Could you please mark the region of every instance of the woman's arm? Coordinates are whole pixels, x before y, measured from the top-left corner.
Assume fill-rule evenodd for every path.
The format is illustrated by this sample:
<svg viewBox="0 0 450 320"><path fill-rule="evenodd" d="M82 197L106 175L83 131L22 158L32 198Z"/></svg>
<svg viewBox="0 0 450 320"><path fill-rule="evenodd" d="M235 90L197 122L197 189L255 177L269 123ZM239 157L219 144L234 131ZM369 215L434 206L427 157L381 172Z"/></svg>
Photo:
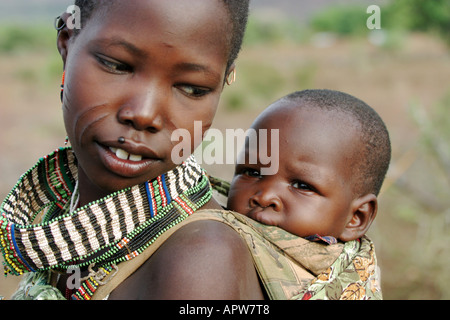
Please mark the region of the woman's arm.
<svg viewBox="0 0 450 320"><path fill-rule="evenodd" d="M206 220L190 223L174 233L137 271L118 288L114 292L111 298L152 299L205 299L227 300L264 299L263 294L251 256L245 243L238 233L221 222Z"/></svg>

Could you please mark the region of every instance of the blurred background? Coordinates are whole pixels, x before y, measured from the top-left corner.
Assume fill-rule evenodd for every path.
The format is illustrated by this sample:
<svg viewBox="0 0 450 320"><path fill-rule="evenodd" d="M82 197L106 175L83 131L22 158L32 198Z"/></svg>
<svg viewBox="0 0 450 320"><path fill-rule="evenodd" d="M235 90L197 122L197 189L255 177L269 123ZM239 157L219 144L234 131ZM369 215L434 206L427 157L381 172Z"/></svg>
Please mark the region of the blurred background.
<svg viewBox="0 0 450 320"><path fill-rule="evenodd" d="M213 127L223 131L227 128L248 128L256 115L273 101L290 92L310 88L325 88L339 90L355 95L373 107L385 121L391 134L393 149L393 160L381 195L378 216L369 233L374 241L382 275L382 286L385 299L450 299L450 196L450 116L450 0L341 1L321 0L252 0L250 21L243 49L237 63L237 82L225 89ZM56 32L53 28L53 19L67 8L69 1L53 0L0 0L0 147L0 199L6 197L18 178L42 156L64 145L65 135L59 98L62 64L55 45ZM365 24L372 14L366 10L372 4L381 8L381 29L370 30ZM230 180L234 171L231 165L205 166L210 174ZM0 295L9 298L19 279L1 276L0 281Z"/></svg>

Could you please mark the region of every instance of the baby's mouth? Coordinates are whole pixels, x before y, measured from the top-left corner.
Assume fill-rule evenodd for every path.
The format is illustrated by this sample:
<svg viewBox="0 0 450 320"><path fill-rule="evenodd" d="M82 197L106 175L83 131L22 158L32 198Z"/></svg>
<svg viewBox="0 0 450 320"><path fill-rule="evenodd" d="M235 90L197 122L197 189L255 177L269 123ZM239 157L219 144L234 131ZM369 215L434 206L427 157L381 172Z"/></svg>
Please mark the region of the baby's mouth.
<svg viewBox="0 0 450 320"><path fill-rule="evenodd" d="M142 155L139 155L131 154L126 151L122 149L118 148L109 147L110 150L115 154L117 158L124 160L128 160L137 162L142 160L143 159Z"/></svg>

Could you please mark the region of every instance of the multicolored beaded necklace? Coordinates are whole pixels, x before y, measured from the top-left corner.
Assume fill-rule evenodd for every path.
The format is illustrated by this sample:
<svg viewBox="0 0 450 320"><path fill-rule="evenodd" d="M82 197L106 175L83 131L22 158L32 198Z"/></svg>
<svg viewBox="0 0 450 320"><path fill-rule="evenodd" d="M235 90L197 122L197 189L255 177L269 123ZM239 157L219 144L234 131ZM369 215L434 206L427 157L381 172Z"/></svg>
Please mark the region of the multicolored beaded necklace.
<svg viewBox="0 0 450 320"><path fill-rule="evenodd" d="M98 285L99 279L97 275L113 273L116 264L132 259L141 253L163 233L186 218L209 201L212 196L211 186L205 173L192 156L175 169L141 185L137 185L114 193L100 200L91 203L72 212L68 210L75 187L77 172L76 159L71 148L61 148L43 158L32 168L24 174L0 207L0 246L5 262L5 273L19 275L28 272L51 270L63 271L74 266L83 267L95 265L98 270L85 281L73 298L83 299L89 298Z"/></svg>

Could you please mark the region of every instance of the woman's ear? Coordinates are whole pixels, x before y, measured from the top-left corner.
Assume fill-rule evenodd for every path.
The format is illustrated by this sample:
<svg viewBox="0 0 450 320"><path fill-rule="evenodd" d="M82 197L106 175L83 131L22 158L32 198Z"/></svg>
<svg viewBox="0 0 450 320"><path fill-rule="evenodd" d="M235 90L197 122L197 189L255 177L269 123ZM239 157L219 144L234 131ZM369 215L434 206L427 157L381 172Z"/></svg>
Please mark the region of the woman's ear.
<svg viewBox="0 0 450 320"><path fill-rule="evenodd" d="M229 85L233 84L236 80L236 66L234 62L228 69L226 74L225 77L225 82L228 86Z"/></svg>
<svg viewBox="0 0 450 320"><path fill-rule="evenodd" d="M58 32L57 37L57 47L63 61L64 67L65 68L66 61L68 53L68 49L70 41L74 35L74 29L67 26L67 20L70 16L70 14L66 12L56 19L55 26Z"/></svg>
<svg viewBox="0 0 450 320"><path fill-rule="evenodd" d="M343 241L348 241L358 239L360 238L367 232L377 213L378 206L377 199L376 195L372 194L367 194L357 198L352 202L352 213L351 217L346 226L339 239Z"/></svg>

